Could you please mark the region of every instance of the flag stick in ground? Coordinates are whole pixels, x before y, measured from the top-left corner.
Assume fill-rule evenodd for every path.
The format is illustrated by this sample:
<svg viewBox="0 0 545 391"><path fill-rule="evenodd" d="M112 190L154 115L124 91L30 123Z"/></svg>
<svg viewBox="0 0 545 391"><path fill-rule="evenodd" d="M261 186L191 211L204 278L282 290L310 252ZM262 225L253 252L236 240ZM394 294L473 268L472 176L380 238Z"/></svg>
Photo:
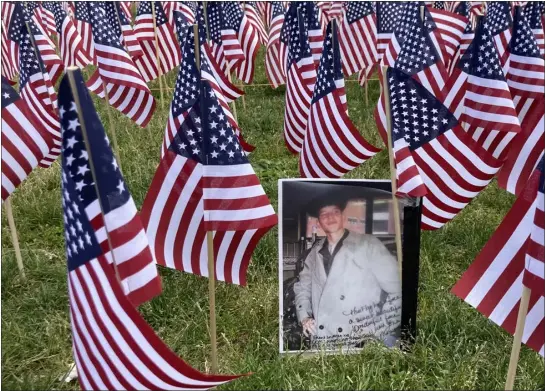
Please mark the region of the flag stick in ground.
<svg viewBox="0 0 545 391"><path fill-rule="evenodd" d="M213 231L207 231L208 276L209 299L210 317L209 324L211 348L211 373L218 373L217 341L216 314L215 301L215 265L213 241ZM200 59L200 50L198 24L194 24L193 28L195 44L195 58L198 72L200 72L201 68ZM201 101L201 118L203 129L205 119L203 113L204 106ZM199 92L201 95L201 88Z"/></svg>
<svg viewBox="0 0 545 391"><path fill-rule="evenodd" d="M103 77L102 81L106 102L108 106L107 110L111 134L114 147L114 152L116 156L118 163L120 171L122 172L122 168L120 156L119 146L118 146L116 133L114 120L113 119L111 110L113 110L111 106L110 107L109 97L106 84ZM84 127L82 124L82 129ZM85 136L85 131L84 134Z"/></svg>
<svg viewBox="0 0 545 391"><path fill-rule="evenodd" d="M96 192L99 205L102 216L104 216L104 209L102 203L98 186L97 177L93 161L93 158L86 128L86 124L83 117L83 114L78 92L74 76L75 72L79 71L79 67L71 66L66 71L72 93L76 106L78 118L81 128L83 138L88 155L89 166L93 180L93 184ZM121 286L121 281L114 253L110 235L105 224L104 228L106 233L109 251L111 253L116 279ZM119 168L121 172L121 164L118 160ZM112 129L113 127L113 121L112 123ZM105 92L107 94L106 89Z"/></svg>
<svg viewBox="0 0 545 391"><path fill-rule="evenodd" d="M245 94L244 94L241 96L242 100L243 109L246 110L246 107ZM242 4L242 11L245 16L245 1L243 1ZM238 123L238 121L236 113L236 107L233 111L235 117L235 121L236 119ZM241 84L241 90L244 91L244 84ZM235 103L233 100L233 108L235 104ZM228 80L231 81L231 79Z"/></svg>
<svg viewBox="0 0 545 391"><path fill-rule="evenodd" d="M11 235L17 263L18 268L20 273L23 280L26 279L20 248L18 238L18 236L14 220L11 203L11 197L8 197L4 203L7 215L9 227Z"/></svg>
<svg viewBox="0 0 545 391"><path fill-rule="evenodd" d="M389 90L387 72L388 67L384 66L382 69L383 73L383 89L385 96L386 131L387 131L389 161L392 187L392 194L394 221L395 239L400 280L402 282L402 251L401 234L400 217L399 204L396 197L397 189L396 169L394 161L393 144L392 142L391 131L392 133L391 124L390 91Z"/></svg>
<svg viewBox="0 0 545 391"><path fill-rule="evenodd" d="M159 45L158 41L157 28L155 8L155 4L156 3L152 2L151 7L153 23L154 35L156 50L156 59L158 74L161 102L161 107L164 108L163 81L161 71L161 64L159 50Z"/></svg>
<svg viewBox="0 0 545 391"><path fill-rule="evenodd" d="M524 285L523 284L523 289L518 313L516 326L512 348L509 365L505 387L505 390L513 391L513 389L519 357L522 341L522 339L526 321L531 293L531 289Z"/></svg>
<svg viewBox="0 0 545 391"><path fill-rule="evenodd" d="M369 77L367 77L364 84L365 99L365 103L367 107L369 105L368 88Z"/></svg>

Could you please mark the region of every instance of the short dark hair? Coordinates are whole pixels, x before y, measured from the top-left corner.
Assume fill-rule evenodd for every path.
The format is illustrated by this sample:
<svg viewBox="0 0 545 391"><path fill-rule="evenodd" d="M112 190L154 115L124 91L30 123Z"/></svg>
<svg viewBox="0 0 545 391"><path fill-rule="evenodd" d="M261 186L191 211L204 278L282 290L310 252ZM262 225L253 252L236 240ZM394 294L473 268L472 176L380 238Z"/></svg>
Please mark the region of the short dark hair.
<svg viewBox="0 0 545 391"><path fill-rule="evenodd" d="M343 212L347 203L346 199L342 198L338 194L335 196L327 195L314 198L309 204L308 211L309 214L314 217L319 217L319 213L322 208L329 206L334 206L338 207Z"/></svg>

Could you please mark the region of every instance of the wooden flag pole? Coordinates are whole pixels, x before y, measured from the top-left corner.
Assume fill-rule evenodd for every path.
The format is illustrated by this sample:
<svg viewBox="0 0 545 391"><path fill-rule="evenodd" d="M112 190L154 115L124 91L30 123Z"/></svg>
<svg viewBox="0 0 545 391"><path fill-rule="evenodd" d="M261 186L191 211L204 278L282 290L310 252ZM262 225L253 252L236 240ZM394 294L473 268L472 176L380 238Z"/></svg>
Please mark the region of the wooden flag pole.
<svg viewBox="0 0 545 391"><path fill-rule="evenodd" d="M79 71L79 67L71 66L66 69L66 72L77 110L78 119L80 124L84 141L88 155L89 166L93 180L101 213L104 217L104 211L98 185L96 171L94 166L93 159L85 123L82 112L82 108L74 76L75 72ZM104 226L111 255L116 278L124 292L116 261L110 235L105 223L104 221ZM121 164L118 162L120 170L121 172Z"/></svg>
<svg viewBox="0 0 545 391"><path fill-rule="evenodd" d="M19 243L18 236L14 220L12 209L11 201L11 197L8 197L4 203L7 215L9 228L10 230L13 245L18 268L22 279L25 280L26 278Z"/></svg>
<svg viewBox="0 0 545 391"><path fill-rule="evenodd" d="M210 315L209 324L211 348L211 373L218 373L217 335L216 318L215 293L215 261L213 241L213 231L207 231L207 243L208 265L208 281L209 301ZM200 74L200 50L198 24L194 24L193 28L195 44L195 56L197 68ZM203 113L205 112L201 101L201 120L203 129L205 120ZM202 94L202 89L198 92Z"/></svg>
<svg viewBox="0 0 545 391"><path fill-rule="evenodd" d="M388 66L382 67L383 77L383 91L385 99L385 105L386 127L387 133L389 161L392 186L392 195L394 219L395 239L400 281L402 281L402 251L401 232L399 204L396 196L397 190L397 182L396 169L394 160L393 149L391 118L390 93L388 83L387 71Z"/></svg>
<svg viewBox="0 0 545 391"><path fill-rule="evenodd" d="M368 89L368 82L369 80L367 76L364 84L365 102L366 106L370 105L369 104Z"/></svg>
<svg viewBox="0 0 545 391"><path fill-rule="evenodd" d="M512 348L509 365L505 387L505 390L512 391L513 389L520 353L523 334L525 326L531 293L531 289L523 285L523 289L518 313L516 326Z"/></svg>
<svg viewBox="0 0 545 391"><path fill-rule="evenodd" d="M118 144L117 139L114 120L111 112L112 108L109 101L109 97L106 83L103 77L101 77L105 96L106 101L108 105L107 111L108 117L114 148L114 152L116 156L118 163L120 171L122 172L122 168L120 156L120 152Z"/></svg>
<svg viewBox="0 0 545 391"><path fill-rule="evenodd" d="M158 75L160 90L161 103L161 107L164 108L163 84L163 82L161 71L161 63L160 58L158 38L157 29L155 6L155 2L151 1L151 5L153 24L154 35L156 50L156 60L158 71ZM166 85L166 80L165 83Z"/></svg>
<svg viewBox="0 0 545 391"><path fill-rule="evenodd" d="M241 96L242 100L243 109L246 110L246 107L245 94L244 94ZM244 16L246 12L245 9L245 1L243 1L242 4L242 10ZM235 121L236 119L238 123L238 120L236 114L236 107L235 107L233 112L235 116ZM244 89L244 85L242 81L240 86L242 91L245 92ZM235 102L233 99L233 106L235 106ZM232 80L230 79L229 79L230 81Z"/></svg>

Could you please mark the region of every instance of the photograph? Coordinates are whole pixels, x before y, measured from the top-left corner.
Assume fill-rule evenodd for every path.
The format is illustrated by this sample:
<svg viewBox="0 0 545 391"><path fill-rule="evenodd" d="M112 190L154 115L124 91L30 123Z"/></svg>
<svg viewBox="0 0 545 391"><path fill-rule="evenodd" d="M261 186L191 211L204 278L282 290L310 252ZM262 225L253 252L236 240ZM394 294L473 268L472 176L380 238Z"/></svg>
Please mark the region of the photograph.
<svg viewBox="0 0 545 391"><path fill-rule="evenodd" d="M395 226L396 222L390 181L344 180L296 180L279 180L279 209L280 231L279 237L280 323L280 352L345 351L360 349L371 340L378 341L389 347L399 346L403 328L403 292L402 288L403 272L397 256ZM406 230L403 211L407 208L418 208L419 199L413 198L398 199L400 233Z"/></svg>

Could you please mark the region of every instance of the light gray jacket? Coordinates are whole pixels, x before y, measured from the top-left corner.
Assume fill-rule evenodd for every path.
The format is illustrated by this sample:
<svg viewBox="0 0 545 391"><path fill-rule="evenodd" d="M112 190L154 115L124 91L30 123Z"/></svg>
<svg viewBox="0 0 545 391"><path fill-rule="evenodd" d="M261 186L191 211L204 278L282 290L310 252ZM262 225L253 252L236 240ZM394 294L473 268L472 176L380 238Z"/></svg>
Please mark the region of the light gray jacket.
<svg viewBox="0 0 545 391"><path fill-rule="evenodd" d="M325 272L322 255L320 251L326 239L321 239L312 249L305 260L304 268L299 275L299 280L294 286L296 311L299 321L312 316L316 321L317 329L313 341L313 345L317 341L347 345L352 345L366 338L375 337L381 339L390 334L401 322L401 287L397 261L380 240L373 236L350 232L333 260L329 274ZM386 295L386 302L380 299Z"/></svg>

